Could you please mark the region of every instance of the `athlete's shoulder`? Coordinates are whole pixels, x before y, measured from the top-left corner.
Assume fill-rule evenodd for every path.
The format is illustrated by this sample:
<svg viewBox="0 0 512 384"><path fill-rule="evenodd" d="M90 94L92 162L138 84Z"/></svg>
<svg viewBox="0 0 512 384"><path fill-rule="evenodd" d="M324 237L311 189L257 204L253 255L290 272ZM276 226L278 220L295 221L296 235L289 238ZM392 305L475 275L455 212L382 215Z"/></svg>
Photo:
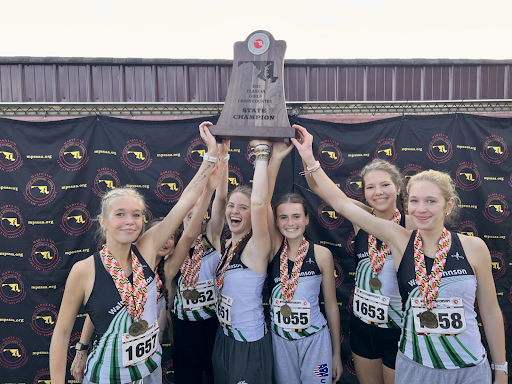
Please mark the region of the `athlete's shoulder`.
<svg viewBox="0 0 512 384"><path fill-rule="evenodd" d="M322 274L325 269L325 268L329 268L333 267L333 256L330 250L327 248L323 246L314 243L315 258L318 265Z"/></svg>
<svg viewBox="0 0 512 384"><path fill-rule="evenodd" d="M331 257L332 259L332 254L330 250L326 247L318 244L313 244L314 248L315 258L322 257Z"/></svg>
<svg viewBox="0 0 512 384"><path fill-rule="evenodd" d="M76 273L85 274L94 273L94 255L91 255L85 259L82 260L75 263L72 268L70 273L74 271Z"/></svg>
<svg viewBox="0 0 512 384"><path fill-rule="evenodd" d="M87 258L83 260L76 262L71 269L66 282L72 282L72 286L77 288L79 290L87 290L87 287L91 287L95 279L95 267L94 258L92 255Z"/></svg>
<svg viewBox="0 0 512 384"><path fill-rule="evenodd" d="M462 234L458 233L454 233L459 239L463 248L466 253L479 252L483 250L488 250L487 246L483 240L479 237L473 236L469 236Z"/></svg>
<svg viewBox="0 0 512 384"><path fill-rule="evenodd" d="M460 241L465 254L473 268L482 266L483 267L490 265L491 261L491 258L489 250L485 242L479 237L469 236L456 233Z"/></svg>

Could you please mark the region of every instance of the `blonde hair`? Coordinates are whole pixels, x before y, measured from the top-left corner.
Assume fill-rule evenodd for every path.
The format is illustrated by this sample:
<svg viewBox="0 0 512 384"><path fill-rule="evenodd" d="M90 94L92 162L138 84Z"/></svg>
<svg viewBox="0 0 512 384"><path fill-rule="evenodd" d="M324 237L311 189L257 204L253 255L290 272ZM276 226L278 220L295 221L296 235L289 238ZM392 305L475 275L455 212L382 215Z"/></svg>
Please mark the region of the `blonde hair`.
<svg viewBox="0 0 512 384"><path fill-rule="evenodd" d="M454 205L452 210L448 216L445 216L445 224L455 224L458 219L460 211L460 206L461 201L458 195L454 181L448 173L434 170L423 171L411 177L407 185L407 192L408 196L413 184L422 181L428 181L438 186L445 201L447 202L454 198Z"/></svg>
<svg viewBox="0 0 512 384"><path fill-rule="evenodd" d="M97 217L99 219L107 220L113 202L119 198L124 197L132 197L138 200L140 204L142 212L145 216L146 212L145 199L143 195L133 188L125 187L116 188L109 191L102 197L99 210ZM96 234L97 237L106 237L106 233L100 224ZM141 232L139 236L143 234L145 229L145 224L143 220L143 227Z"/></svg>

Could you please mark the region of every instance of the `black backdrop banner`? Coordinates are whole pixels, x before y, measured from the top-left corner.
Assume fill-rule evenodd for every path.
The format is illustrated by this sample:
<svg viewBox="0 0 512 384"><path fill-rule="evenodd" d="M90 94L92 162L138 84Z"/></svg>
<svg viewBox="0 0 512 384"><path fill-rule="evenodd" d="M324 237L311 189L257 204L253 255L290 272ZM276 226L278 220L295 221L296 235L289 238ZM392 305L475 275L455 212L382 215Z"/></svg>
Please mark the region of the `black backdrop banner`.
<svg viewBox="0 0 512 384"><path fill-rule="evenodd" d="M148 210L145 220L166 216L201 163L206 148L199 137L198 126L203 119L172 121L134 121L98 116L54 122L37 123L0 119L0 383L49 383L48 350L68 273L74 263L87 257L101 247L103 240L94 237L100 197L110 189L126 185L136 188L146 196ZM512 182L512 165L508 150L512 144L512 119L506 119L457 114L432 116L406 116L360 124L338 124L292 117L291 122L303 125L314 135L314 150L324 170L348 196L358 199L362 197L360 169L375 157L397 164L406 179L424 169L446 170L456 182L461 199L461 220L452 230L484 239L490 250L498 300L503 312L506 333L507 359L512 362L512 334L507 325L512 319L512 219L510 215ZM300 193L309 201L312 213L307 235L312 240L329 248L335 257L335 278L342 330L341 338L344 372L340 383L357 383L349 346L349 325L355 264L352 242L354 236L351 224L308 190L304 177L298 175L302 168L300 158L295 150L283 163L278 179L275 197L291 190ZM230 153L229 189L252 182L252 167L248 142L232 142ZM173 365L168 341L164 339L163 383L173 383ZM70 364L74 356L74 344L78 341L85 314L81 307L71 336L68 358ZM68 372L67 383L76 382ZM210 117L209 121L216 122L217 117ZM223 238L230 236L226 229Z"/></svg>

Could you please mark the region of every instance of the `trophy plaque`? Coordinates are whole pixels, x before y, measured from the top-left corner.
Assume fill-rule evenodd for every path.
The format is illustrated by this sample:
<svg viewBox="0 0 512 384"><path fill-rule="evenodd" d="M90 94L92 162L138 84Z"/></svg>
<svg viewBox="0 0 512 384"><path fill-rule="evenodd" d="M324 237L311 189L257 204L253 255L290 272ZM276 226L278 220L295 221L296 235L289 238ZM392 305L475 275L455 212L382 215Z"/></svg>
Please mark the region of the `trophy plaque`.
<svg viewBox="0 0 512 384"><path fill-rule="evenodd" d="M285 103L283 75L284 71L284 56L286 49L286 42L281 40L276 41L268 31L259 30L254 32L243 42L236 42L234 46L234 57L231 77L225 103L220 116L216 125L210 127L210 131L215 137L236 140L265 139L272 141L286 141L290 138L295 136L295 131L290 125Z"/></svg>

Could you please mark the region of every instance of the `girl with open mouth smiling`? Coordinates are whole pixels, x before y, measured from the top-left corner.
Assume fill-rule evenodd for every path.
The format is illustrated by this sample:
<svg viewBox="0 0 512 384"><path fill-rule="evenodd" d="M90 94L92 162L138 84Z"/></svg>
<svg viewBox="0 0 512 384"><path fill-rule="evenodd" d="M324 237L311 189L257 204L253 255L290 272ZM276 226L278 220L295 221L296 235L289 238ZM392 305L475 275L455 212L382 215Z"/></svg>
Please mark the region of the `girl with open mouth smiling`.
<svg viewBox="0 0 512 384"><path fill-rule="evenodd" d="M212 360L214 369L215 383L271 383L273 364L271 338L265 322L262 301L262 292L266 274L270 251L270 241L266 217L266 206L268 191L267 169L270 150L269 142L258 140L252 142L254 161L253 189L245 186L238 187L229 194L225 214L232 236L226 245L226 250L217 269L216 276L216 284L218 292L217 314L220 324L217 333Z"/></svg>

